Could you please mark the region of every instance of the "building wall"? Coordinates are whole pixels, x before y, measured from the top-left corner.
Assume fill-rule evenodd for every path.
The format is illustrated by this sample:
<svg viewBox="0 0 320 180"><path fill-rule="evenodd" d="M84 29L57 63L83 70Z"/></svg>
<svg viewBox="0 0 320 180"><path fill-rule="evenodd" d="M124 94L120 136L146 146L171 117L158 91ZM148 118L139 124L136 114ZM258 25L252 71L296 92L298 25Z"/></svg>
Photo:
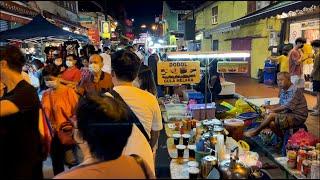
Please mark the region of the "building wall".
<svg viewBox="0 0 320 180"><path fill-rule="evenodd" d="M247 11L247 1L217 1L217 2L210 5L205 8L197 13L196 14L196 30L200 30L201 29L205 30L209 30L223 23L225 23L239 18L246 15ZM227 35L219 33L212 33L212 39L206 39L204 38L201 43L201 51L211 51L212 49L212 41L215 40L219 40L219 50L230 50L231 48L231 42L229 41L225 41ZM218 24L212 24L212 8L218 6Z"/></svg>
<svg viewBox="0 0 320 180"><path fill-rule="evenodd" d="M231 39L240 38L253 37L252 41L251 60L251 77L257 78L257 73L259 68L263 68L265 59L270 55L268 50L269 44L270 32L273 31L280 32L281 26L281 21L274 18L268 18L254 23L248 24L241 26L239 30L223 33L213 33L213 39L219 39L219 50L223 51L227 51L231 49Z"/></svg>
<svg viewBox="0 0 320 180"><path fill-rule="evenodd" d="M50 1L36 1L37 5L41 10L45 10L51 13L59 16L70 20L71 21L77 22L79 19L77 13L73 12L70 11L63 7L62 7L55 3ZM76 8L74 9L78 9L77 4L76 2Z"/></svg>
<svg viewBox="0 0 320 180"><path fill-rule="evenodd" d="M255 36L260 38L253 38L251 42L251 48L252 46L251 55L251 77L257 78L257 73L259 68L263 68L265 59L270 55L268 51L269 43L270 31L272 30L280 33L281 25L281 21L274 18L268 18L253 23L240 26L240 29L223 33L212 33L212 40L219 40L219 51L227 51L231 50L231 39L238 38L253 37ZM244 16L247 14L247 1L234 1L232 2L220 1L216 3L218 6L218 25L222 23L229 22ZM224 13L229 12L231 13Z"/></svg>
<svg viewBox="0 0 320 180"><path fill-rule="evenodd" d="M178 29L178 14L173 12L172 13L169 7L165 1L163 3L163 19L165 19L165 24L164 33L167 33L169 31L177 31Z"/></svg>

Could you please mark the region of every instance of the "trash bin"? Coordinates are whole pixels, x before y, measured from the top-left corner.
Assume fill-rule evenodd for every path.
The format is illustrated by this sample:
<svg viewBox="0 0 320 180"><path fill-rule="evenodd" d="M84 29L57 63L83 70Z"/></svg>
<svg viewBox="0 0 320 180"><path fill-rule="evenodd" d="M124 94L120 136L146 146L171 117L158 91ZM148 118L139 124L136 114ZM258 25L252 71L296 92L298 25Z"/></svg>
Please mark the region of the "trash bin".
<svg viewBox="0 0 320 180"><path fill-rule="evenodd" d="M266 62L265 60L264 71L264 84L269 85L274 85L276 81L276 78L277 64L271 61L272 60L267 60Z"/></svg>

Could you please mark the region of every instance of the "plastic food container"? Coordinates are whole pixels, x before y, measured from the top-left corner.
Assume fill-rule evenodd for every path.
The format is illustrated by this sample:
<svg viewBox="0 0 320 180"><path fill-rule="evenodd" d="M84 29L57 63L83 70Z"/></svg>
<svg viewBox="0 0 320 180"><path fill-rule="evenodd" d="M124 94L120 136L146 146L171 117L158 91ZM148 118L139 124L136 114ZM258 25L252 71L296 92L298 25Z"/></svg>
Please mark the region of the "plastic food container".
<svg viewBox="0 0 320 180"><path fill-rule="evenodd" d="M236 140L237 141L242 140L243 138L244 125L244 121L239 119L228 119L224 120L224 126L230 134L230 136Z"/></svg>

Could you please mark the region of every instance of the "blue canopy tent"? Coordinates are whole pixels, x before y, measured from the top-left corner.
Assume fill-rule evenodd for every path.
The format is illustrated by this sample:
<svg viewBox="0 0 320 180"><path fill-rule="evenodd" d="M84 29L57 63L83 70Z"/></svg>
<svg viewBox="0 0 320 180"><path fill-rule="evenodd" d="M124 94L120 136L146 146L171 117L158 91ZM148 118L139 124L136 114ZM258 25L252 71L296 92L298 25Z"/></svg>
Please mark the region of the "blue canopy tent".
<svg viewBox="0 0 320 180"><path fill-rule="evenodd" d="M58 27L51 23L47 20L41 15L40 14L35 17L34 17L32 21L25 25L18 28L0 32L0 41L4 42L10 40L15 40L26 41L31 40L35 41L40 40L62 40L75 39L81 42L88 43L89 43L89 41L88 37L70 32L62 29Z"/></svg>

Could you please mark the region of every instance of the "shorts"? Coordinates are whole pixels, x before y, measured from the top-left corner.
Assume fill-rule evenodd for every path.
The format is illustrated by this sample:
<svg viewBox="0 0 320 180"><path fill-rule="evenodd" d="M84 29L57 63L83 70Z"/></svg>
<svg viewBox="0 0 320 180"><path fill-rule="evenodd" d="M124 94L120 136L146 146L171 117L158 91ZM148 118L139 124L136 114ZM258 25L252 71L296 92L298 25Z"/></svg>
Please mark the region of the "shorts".
<svg viewBox="0 0 320 180"><path fill-rule="evenodd" d="M313 69L313 64L303 64L303 74L310 75Z"/></svg>
<svg viewBox="0 0 320 180"><path fill-rule="evenodd" d="M294 76L290 76L292 77L290 78L292 83L298 88L303 88L304 90L305 86L304 88L305 81L303 76L300 76L300 77L297 75L292 75Z"/></svg>
<svg viewBox="0 0 320 180"><path fill-rule="evenodd" d="M296 127L296 123L294 123L295 119L294 114L288 113L280 113L276 115L275 119L275 123L277 127L281 130L292 129L290 128Z"/></svg>
<svg viewBox="0 0 320 180"><path fill-rule="evenodd" d="M313 88L313 92L320 92L320 81L313 80L313 85L312 83Z"/></svg>

